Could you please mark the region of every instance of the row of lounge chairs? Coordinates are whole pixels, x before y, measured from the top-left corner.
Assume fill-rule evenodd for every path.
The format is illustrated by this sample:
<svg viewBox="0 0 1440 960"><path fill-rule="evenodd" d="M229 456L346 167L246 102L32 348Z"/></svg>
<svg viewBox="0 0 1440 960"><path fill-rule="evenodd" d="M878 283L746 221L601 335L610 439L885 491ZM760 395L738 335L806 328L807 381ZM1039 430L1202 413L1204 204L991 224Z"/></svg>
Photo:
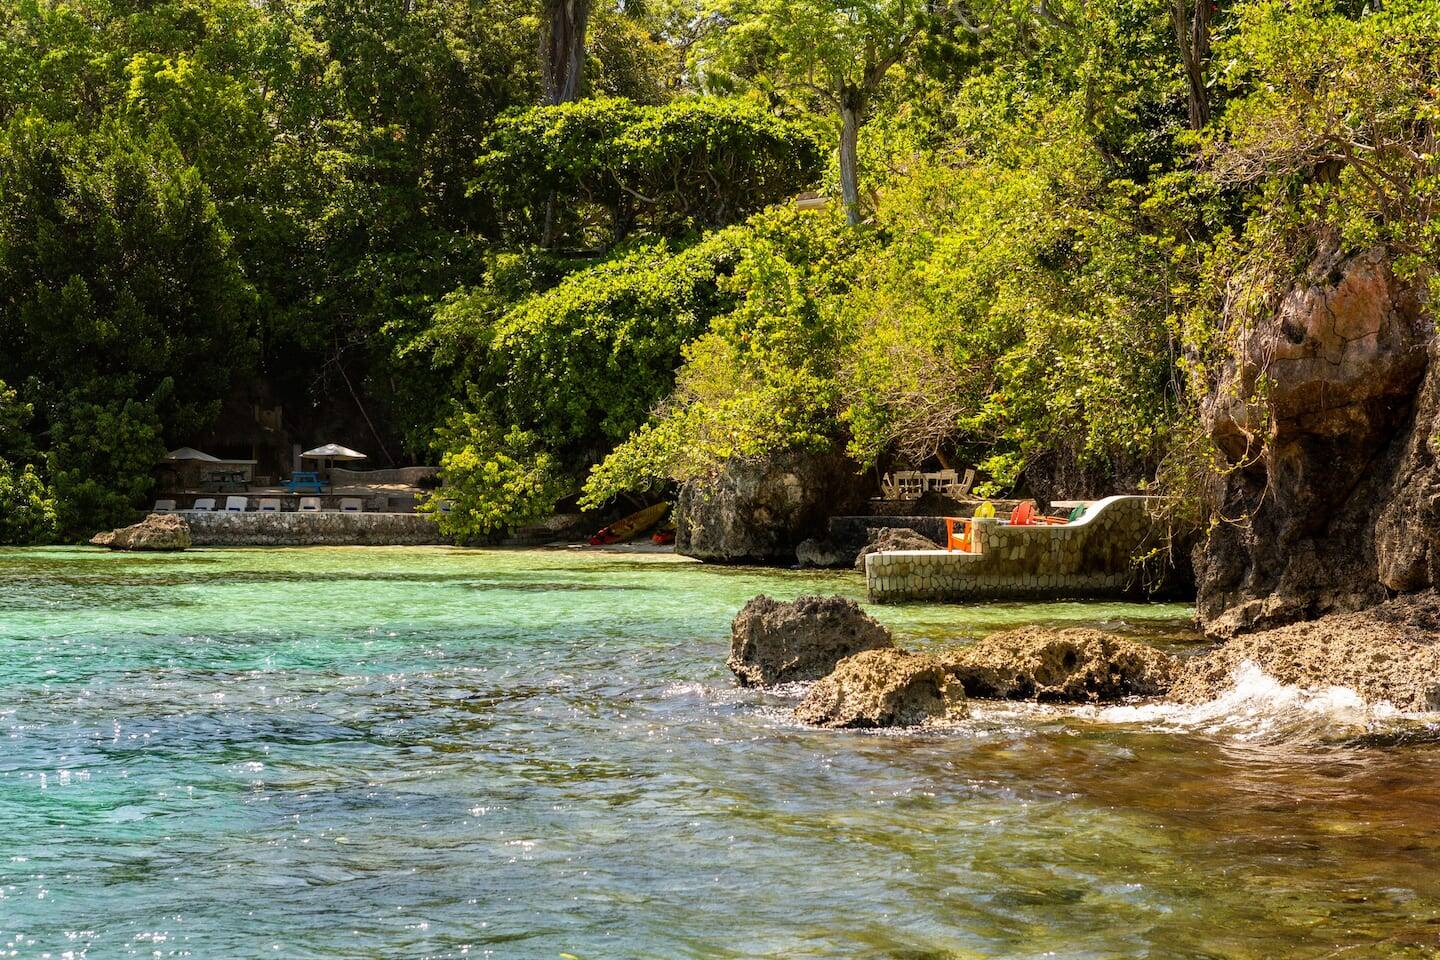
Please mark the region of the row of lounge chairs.
<svg viewBox="0 0 1440 960"><path fill-rule="evenodd" d="M242 496L228 496L222 509L217 507L216 498L199 498L195 500L193 506L185 510L178 510L174 499L159 499L151 511L158 514L169 513L250 512L249 498ZM298 512L336 512L325 510L319 497L301 497L298 508ZM365 512L362 498L343 498L339 501L338 512L353 513ZM260 498L255 512L270 513L281 513L281 500L277 498Z"/></svg>

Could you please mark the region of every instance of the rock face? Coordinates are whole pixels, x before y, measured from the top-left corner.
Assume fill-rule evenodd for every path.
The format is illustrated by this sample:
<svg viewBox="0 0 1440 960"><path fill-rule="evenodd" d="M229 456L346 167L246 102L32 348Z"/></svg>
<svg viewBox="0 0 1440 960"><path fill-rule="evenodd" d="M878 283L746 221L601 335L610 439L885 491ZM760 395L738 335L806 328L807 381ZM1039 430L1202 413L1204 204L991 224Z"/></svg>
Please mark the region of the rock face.
<svg viewBox="0 0 1440 960"><path fill-rule="evenodd" d="M841 661L832 673L814 685L795 711L797 720L813 725L841 728L867 728L916 725L931 721L963 718L966 714L965 692L938 658L891 649L863 651Z"/></svg>
<svg viewBox="0 0 1440 960"><path fill-rule="evenodd" d="M1175 658L1142 644L1089 629L1024 628L983 639L971 647L947 655L946 664L971 698L1008 699L1031 699L1043 702L1092 702L1162 694L1171 687L1177 667Z"/></svg>
<svg viewBox="0 0 1440 960"><path fill-rule="evenodd" d="M1440 404L1440 368L1430 364L1434 326L1415 291L1395 277L1383 250L1343 258L1333 244L1317 256L1306 275L1246 323L1239 287L1226 307L1233 355L1202 411L1205 428L1230 465L1218 494L1219 513L1233 522L1222 523L1196 555L1199 615L1207 633L1222 637L1337 612L1355 611L1385 601L1393 591L1412 592L1440 583L1440 471L1436 470L1434 441Z"/></svg>
<svg viewBox="0 0 1440 960"><path fill-rule="evenodd" d="M152 551L167 551L184 550L191 546L191 532L187 521L182 517L171 514L151 514L139 523L111 531L98 533L91 539L90 544L117 550Z"/></svg>
<svg viewBox="0 0 1440 960"><path fill-rule="evenodd" d="M786 604L762 595L750 600L732 621L731 653L727 664L744 686L762 686L795 681L817 680L830 673L842 659L864 651L894 648L888 629L864 613L855 601L840 597L803 597Z"/></svg>
<svg viewBox="0 0 1440 960"><path fill-rule="evenodd" d="M1234 670L1248 660L1282 683L1311 689L1339 686L1349 687L1369 702L1385 701L1403 710L1440 710L1440 599L1431 591L1416 597L1402 597L1365 611L1325 616L1313 622L1292 624L1231 639L1217 650L1183 663L1170 697L1191 704L1216 698L1232 687Z"/></svg>
<svg viewBox="0 0 1440 960"><path fill-rule="evenodd" d="M687 482L680 490L675 509L676 553L714 562L794 563L796 545L807 538L823 536L826 520L833 515L855 512L863 503L871 481L855 472L854 466L840 454L790 451L759 461L731 461L714 478Z"/></svg>
<svg viewBox="0 0 1440 960"><path fill-rule="evenodd" d="M854 568L862 573L865 571L865 559L870 553L903 550L936 550L943 549L940 544L910 529L886 527L873 531L869 541L859 552L854 561Z"/></svg>

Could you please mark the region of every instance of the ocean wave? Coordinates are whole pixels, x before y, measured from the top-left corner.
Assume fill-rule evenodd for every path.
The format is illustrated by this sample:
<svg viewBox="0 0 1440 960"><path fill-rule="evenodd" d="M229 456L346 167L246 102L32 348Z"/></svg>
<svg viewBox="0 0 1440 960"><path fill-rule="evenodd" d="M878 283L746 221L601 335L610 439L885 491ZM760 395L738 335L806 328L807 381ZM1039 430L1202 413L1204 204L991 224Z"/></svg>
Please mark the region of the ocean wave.
<svg viewBox="0 0 1440 960"><path fill-rule="evenodd" d="M1232 685L1217 698L1198 704L1180 704L1161 701L1090 708L1085 713L1096 720L1107 723L1141 725L1158 730L1226 735L1242 740L1260 742L1313 738L1332 741L1395 731L1431 728L1440 734L1437 715L1404 713L1387 702L1368 702L1351 688L1340 686L1312 689L1282 683L1251 661L1241 661L1232 673Z"/></svg>

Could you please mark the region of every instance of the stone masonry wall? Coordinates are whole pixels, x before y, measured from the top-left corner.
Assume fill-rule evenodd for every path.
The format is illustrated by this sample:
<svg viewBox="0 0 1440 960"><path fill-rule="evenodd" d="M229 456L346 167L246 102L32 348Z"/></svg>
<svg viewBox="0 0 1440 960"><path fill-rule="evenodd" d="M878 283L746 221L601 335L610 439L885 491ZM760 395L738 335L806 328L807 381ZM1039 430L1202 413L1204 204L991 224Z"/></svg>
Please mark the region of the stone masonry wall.
<svg viewBox="0 0 1440 960"><path fill-rule="evenodd" d="M184 515L191 528L192 543L197 546L323 546L368 545L415 545L440 544L446 542L430 515L399 513L344 513L327 511L312 513L287 512L283 513L192 513Z"/></svg>
<svg viewBox="0 0 1440 960"><path fill-rule="evenodd" d="M1117 597L1139 592L1141 586L1134 560L1157 535L1146 513L1146 497L1124 496L1098 500L1078 522L1052 526L1011 526L996 520L976 520L977 552L903 551L870 554L866 562L867 592L873 602L952 601L979 599L1047 599L1081 597Z"/></svg>

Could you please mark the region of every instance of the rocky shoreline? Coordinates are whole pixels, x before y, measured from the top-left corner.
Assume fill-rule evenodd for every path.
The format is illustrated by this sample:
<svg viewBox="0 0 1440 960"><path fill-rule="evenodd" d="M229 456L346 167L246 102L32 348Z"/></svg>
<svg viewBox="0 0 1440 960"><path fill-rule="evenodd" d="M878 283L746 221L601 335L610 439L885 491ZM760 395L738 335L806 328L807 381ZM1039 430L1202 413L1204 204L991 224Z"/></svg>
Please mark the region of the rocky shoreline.
<svg viewBox="0 0 1440 960"><path fill-rule="evenodd" d="M1214 701L1232 687L1238 667L1249 662L1280 683L1310 690L1347 687L1369 702L1409 711L1440 710L1440 597L1430 594L1391 602L1361 613L1341 614L1239 637L1185 660L1138 642L1091 629L1027 627L997 634L937 656L900 649L887 629L865 613L855 601L840 597L803 597L786 604L764 596L753 598L733 620L729 667L743 686L768 686L799 681L815 681L793 713L799 722L822 727L859 729L944 723L967 717L971 700L1017 700L1056 704L1109 704L1158 697L1180 705Z"/></svg>

